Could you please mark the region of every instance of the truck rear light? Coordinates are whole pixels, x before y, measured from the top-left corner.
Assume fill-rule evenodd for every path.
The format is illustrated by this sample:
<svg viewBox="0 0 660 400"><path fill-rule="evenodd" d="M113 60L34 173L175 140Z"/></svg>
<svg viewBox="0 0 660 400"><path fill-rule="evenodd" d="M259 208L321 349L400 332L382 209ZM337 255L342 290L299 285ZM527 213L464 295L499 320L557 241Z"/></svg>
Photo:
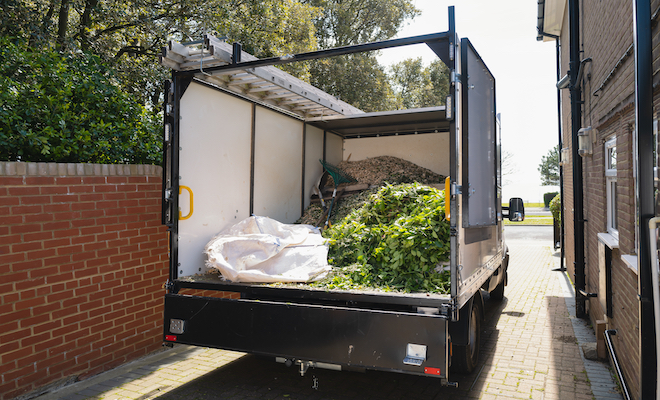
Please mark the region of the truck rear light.
<svg viewBox="0 0 660 400"><path fill-rule="evenodd" d="M165 340L168 341L175 341L177 340L177 336L175 335L165 335Z"/></svg>
<svg viewBox="0 0 660 400"><path fill-rule="evenodd" d="M424 370L425 374L437 375L441 375L441 372L440 368L427 367L426 366Z"/></svg>

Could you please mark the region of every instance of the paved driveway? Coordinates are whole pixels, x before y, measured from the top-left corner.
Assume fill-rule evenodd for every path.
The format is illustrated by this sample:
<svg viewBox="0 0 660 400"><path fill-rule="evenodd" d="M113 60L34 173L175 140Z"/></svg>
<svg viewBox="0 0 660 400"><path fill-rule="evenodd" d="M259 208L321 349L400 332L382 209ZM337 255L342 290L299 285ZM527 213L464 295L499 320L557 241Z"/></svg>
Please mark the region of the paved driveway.
<svg viewBox="0 0 660 400"><path fill-rule="evenodd" d="M460 384L458 388L441 387L437 379L383 372L342 372L310 369L302 378L294 368L275 363L273 359L213 349L181 346L41 397L41 399L157 399L161 400L230 399L529 399L619 399L605 364L583 359L578 342L595 341L593 334L583 322L571 316L573 296L564 274L553 270L559 266L558 254L552 250L552 229L522 227L506 227L506 233L511 253L508 284L503 302L486 301L486 318L482 334L482 352L479 364L472 374L450 376Z"/></svg>

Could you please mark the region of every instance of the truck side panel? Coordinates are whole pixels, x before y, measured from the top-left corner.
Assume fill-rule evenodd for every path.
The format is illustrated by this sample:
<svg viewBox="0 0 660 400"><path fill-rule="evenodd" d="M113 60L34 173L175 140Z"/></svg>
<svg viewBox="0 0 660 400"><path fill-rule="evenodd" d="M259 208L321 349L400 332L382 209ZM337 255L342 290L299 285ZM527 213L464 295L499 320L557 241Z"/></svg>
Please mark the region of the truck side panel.
<svg viewBox="0 0 660 400"><path fill-rule="evenodd" d="M256 107L255 123L254 186L254 205L253 214L270 217L284 223L293 223L301 216L303 149L303 121L288 116L262 107Z"/></svg>
<svg viewBox="0 0 660 400"><path fill-rule="evenodd" d="M178 221L179 276L186 276L201 272L205 267L205 257L202 252L206 243L221 230L249 216L251 135L252 105L235 97L194 82L192 82L181 99L180 140L179 184L190 188L193 193L193 212L189 219L182 219ZM185 217L190 211L190 195L185 189L179 197L181 213Z"/></svg>
<svg viewBox="0 0 660 400"><path fill-rule="evenodd" d="M462 307L481 287L501 264L504 256L501 239L500 241L498 237L498 227L496 226L476 228L461 229L462 235L459 236L460 242L460 261L458 282L459 288L457 300L458 304Z"/></svg>
<svg viewBox="0 0 660 400"><path fill-rule="evenodd" d="M344 139L341 137L333 133L328 132L326 133L325 152L325 160L332 164L337 165L343 160L343 145Z"/></svg>

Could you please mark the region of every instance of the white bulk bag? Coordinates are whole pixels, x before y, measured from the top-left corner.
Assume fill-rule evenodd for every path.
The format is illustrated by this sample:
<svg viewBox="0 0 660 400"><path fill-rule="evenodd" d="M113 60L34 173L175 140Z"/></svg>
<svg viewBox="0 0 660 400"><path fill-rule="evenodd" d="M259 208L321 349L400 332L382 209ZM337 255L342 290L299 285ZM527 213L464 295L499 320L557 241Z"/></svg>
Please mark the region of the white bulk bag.
<svg viewBox="0 0 660 400"><path fill-rule="evenodd" d="M266 217L252 216L224 230L214 237L205 247L205 252L208 256L207 267L219 269L224 279L236 282L258 282L262 283L283 282L307 282L317 280L325 276L331 268L327 263L328 244L326 239L322 237L318 229L310 225L284 224Z"/></svg>

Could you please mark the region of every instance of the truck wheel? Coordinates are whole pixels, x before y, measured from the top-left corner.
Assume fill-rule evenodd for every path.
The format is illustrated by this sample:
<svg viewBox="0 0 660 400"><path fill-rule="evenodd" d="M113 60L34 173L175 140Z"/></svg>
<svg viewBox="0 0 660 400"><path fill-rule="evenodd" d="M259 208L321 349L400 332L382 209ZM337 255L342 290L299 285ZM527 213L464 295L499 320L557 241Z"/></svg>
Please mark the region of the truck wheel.
<svg viewBox="0 0 660 400"><path fill-rule="evenodd" d="M453 346L452 355L452 368L455 372L462 373L471 373L477 365L479 355L480 347L481 319L481 314L477 302L473 302L470 313L469 334L469 344L465 346Z"/></svg>
<svg viewBox="0 0 660 400"><path fill-rule="evenodd" d="M496 301L502 301L504 297L504 293L506 278L504 278L490 293L490 298Z"/></svg>

